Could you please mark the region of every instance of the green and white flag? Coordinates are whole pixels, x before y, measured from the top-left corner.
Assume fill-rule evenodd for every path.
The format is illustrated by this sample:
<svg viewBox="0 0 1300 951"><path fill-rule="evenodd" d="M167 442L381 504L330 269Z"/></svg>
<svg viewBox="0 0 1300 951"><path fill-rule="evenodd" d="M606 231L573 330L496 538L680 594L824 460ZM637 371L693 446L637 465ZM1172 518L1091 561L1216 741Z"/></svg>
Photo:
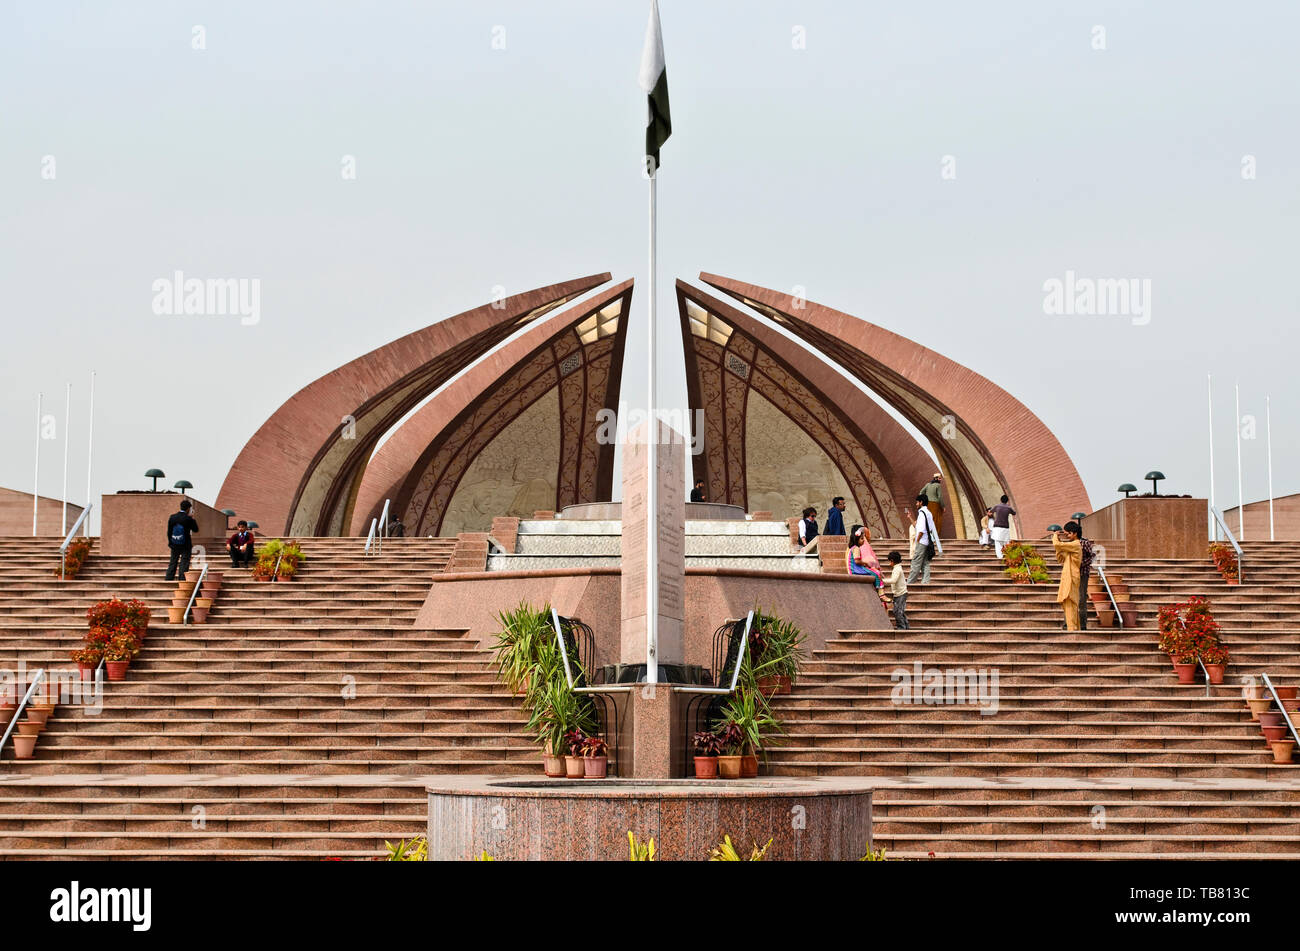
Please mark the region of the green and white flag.
<svg viewBox="0 0 1300 951"><path fill-rule="evenodd" d="M660 148L671 134L671 125L664 53L657 0L652 0L641 65L638 79L640 87L648 94L648 106L645 154L654 158L654 170L660 166Z"/></svg>

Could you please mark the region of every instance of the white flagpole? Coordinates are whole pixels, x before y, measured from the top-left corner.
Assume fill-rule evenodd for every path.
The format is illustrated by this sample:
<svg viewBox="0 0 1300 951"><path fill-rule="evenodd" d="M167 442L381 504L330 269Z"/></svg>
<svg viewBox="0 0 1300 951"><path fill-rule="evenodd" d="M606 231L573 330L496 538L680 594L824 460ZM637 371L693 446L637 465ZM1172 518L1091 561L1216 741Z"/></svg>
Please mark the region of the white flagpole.
<svg viewBox="0 0 1300 951"><path fill-rule="evenodd" d="M650 172L649 203L649 274L648 297L648 378L649 418L647 456L647 515L648 519L646 588L647 596L647 659L646 682L652 684L658 683L657 660L657 592L658 588L656 459L658 436L658 421L655 409L656 403L656 248L657 244L656 207L657 162Z"/></svg>
<svg viewBox="0 0 1300 951"><path fill-rule="evenodd" d="M1273 502L1274 498L1273 483L1273 474L1271 450L1271 398L1266 396L1266 422L1267 444L1268 475L1269 517L1270 541L1274 541L1274 523Z"/></svg>
<svg viewBox="0 0 1300 951"><path fill-rule="evenodd" d="M90 379L90 388L88 426L87 480L86 503L88 507L93 503L92 492L92 463L93 441L94 402L95 372L91 370ZM90 534L90 520L88 516L83 522L83 533L87 538Z"/></svg>
<svg viewBox="0 0 1300 951"><path fill-rule="evenodd" d="M38 393L36 420L35 470L34 472L33 537L37 536L38 530L39 484L39 453L41 441L42 393Z"/></svg>
<svg viewBox="0 0 1300 951"><path fill-rule="evenodd" d="M67 531L67 502L68 492L67 488L70 435L70 406L71 384L70 382L66 384L65 407L65 415L63 439L64 445L62 498L62 524L61 535L66 537Z"/></svg>
<svg viewBox="0 0 1300 951"><path fill-rule="evenodd" d="M1211 508L1215 508L1214 456L1214 443L1212 385L1212 374L1207 374L1208 417L1209 423L1209 501ZM1219 537L1217 521L1212 520L1211 525L1212 539L1217 541Z"/></svg>
<svg viewBox="0 0 1300 951"><path fill-rule="evenodd" d="M1239 534L1239 541L1245 541L1244 524L1244 514L1243 499L1244 493L1242 481L1241 446L1241 422L1239 398L1239 384L1234 384L1235 394L1235 409L1236 413L1235 422L1237 463Z"/></svg>

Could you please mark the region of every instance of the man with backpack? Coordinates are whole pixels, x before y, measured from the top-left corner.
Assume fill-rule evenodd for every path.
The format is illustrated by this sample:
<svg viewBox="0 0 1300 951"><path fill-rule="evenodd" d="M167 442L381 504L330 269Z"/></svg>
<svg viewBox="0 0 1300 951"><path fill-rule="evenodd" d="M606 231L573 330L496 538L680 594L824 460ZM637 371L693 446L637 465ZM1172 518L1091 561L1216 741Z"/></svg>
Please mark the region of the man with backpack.
<svg viewBox="0 0 1300 951"><path fill-rule="evenodd" d="M926 495L919 495L916 501L917 516L916 520L917 538L915 551L906 583L910 585L915 583L928 584L930 580L932 559L943 554L938 529L933 516L928 507Z"/></svg>
<svg viewBox="0 0 1300 951"><path fill-rule="evenodd" d="M192 533L199 531L199 525L190 513L192 503L187 499L182 499L179 511L169 517L167 527L167 536L170 553L170 558L165 580L172 581L176 579L178 572L182 578L189 569L192 550Z"/></svg>

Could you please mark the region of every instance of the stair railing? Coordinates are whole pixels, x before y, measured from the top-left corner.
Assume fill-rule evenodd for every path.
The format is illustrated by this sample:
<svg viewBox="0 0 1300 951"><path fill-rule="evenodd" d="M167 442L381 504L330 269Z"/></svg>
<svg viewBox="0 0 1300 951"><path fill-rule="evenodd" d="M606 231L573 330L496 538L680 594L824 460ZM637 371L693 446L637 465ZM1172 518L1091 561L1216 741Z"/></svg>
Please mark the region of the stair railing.
<svg viewBox="0 0 1300 951"><path fill-rule="evenodd" d="M40 668L37 672L23 698L19 704L0 741L0 756L2 756L4 747L8 742L13 731L41 681L45 676L45 668Z"/></svg>
<svg viewBox="0 0 1300 951"><path fill-rule="evenodd" d="M1110 587L1103 567L1099 562L1093 565L1092 570L1096 571L1102 582L1104 588L1115 612L1117 623L1116 627L1122 627L1122 621L1120 612L1117 601Z"/></svg>
<svg viewBox="0 0 1300 951"><path fill-rule="evenodd" d="M1300 745L1300 735L1285 706L1278 694L1267 673L1263 673L1262 678L1265 685L1269 691L1282 714L1289 730L1293 738Z"/></svg>
<svg viewBox="0 0 1300 951"><path fill-rule="evenodd" d="M190 613L196 598L208 573L209 565L205 562L200 572L200 576L191 593L187 606L183 615L182 624L188 626ZM277 572L278 570L278 561L277 563Z"/></svg>
<svg viewBox="0 0 1300 951"><path fill-rule="evenodd" d="M383 540L388 537L388 530L390 507L391 499L386 499L381 512L379 530L376 538L378 545L378 553L382 554Z"/></svg>
<svg viewBox="0 0 1300 951"><path fill-rule="evenodd" d="M372 518L364 550L367 556L372 553L371 549L375 541L378 522L378 518Z"/></svg>
<svg viewBox="0 0 1300 951"><path fill-rule="evenodd" d="M560 651L566 683L571 693L591 695L600 703L605 731L614 740L609 744L615 753L614 761L616 778L622 771L622 757L616 752L620 732L617 700L607 699L612 694L631 693L634 688L633 684L602 684L594 686L575 686L561 619L556 609L552 606L551 613L553 626ZM613 724L612 733L609 726L612 718Z"/></svg>
<svg viewBox="0 0 1300 951"><path fill-rule="evenodd" d="M65 580L66 560L65 554L67 548L78 530L87 519L91 510L93 507L93 503L88 503L59 547L60 559L60 580Z"/></svg>
<svg viewBox="0 0 1300 951"><path fill-rule="evenodd" d="M1214 535L1214 542L1219 540L1218 531L1220 527L1236 553L1238 564L1238 582L1244 582L1244 554L1237 540L1227 525L1221 512L1215 506L1209 506L1216 525Z"/></svg>

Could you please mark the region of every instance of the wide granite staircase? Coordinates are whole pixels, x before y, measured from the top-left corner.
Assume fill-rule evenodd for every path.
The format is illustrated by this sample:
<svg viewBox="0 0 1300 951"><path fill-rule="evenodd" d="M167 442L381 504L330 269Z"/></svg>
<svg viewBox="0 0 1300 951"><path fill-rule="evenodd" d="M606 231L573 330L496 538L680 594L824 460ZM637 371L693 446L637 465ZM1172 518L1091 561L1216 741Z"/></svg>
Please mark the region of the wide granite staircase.
<svg viewBox="0 0 1300 951"><path fill-rule="evenodd" d="M911 586L908 608L911 631L845 632L815 653L792 695L775 700L789 736L771 755L771 772L787 775L847 775L880 777L874 803L877 841L897 857L1042 858L1294 858L1300 856L1300 785L1293 767L1276 765L1241 697L1242 679L1267 671L1276 683L1300 685L1300 567L1295 567L1300 543L1253 544L1245 547L1245 586L1228 586L1208 562L1111 559L1106 571L1124 575L1138 609L1138 628L1098 628L1094 614L1086 631L1066 632L1054 598L1057 576L1049 543L1038 544L1054 576L1051 585L1017 586L1001 576L1000 564L974 543L953 541L934 565L931 584ZM1156 649L1155 615L1159 605L1199 594L1209 597L1232 657L1223 687L1179 686L1167 657ZM935 698L961 700L958 671L983 673L985 694L973 703L935 703ZM927 699L922 687L907 689L915 675L940 671L954 686ZM885 540L874 547L880 554L906 545Z"/></svg>
<svg viewBox="0 0 1300 951"><path fill-rule="evenodd" d="M0 760L0 855L12 857L282 857L369 856L381 853L383 841L424 830L424 776L453 772L506 772L536 767L536 753L522 735L519 705L496 683L486 654L456 631L416 630L412 626L433 574L445 565L453 542L441 539L388 539L381 555L365 556L361 539L301 539L306 559L292 583L261 582L215 557L210 570L224 573L222 589L205 625L168 625L166 611L174 584L163 581L164 564L153 558L91 556L76 580L52 581L56 542L0 538L0 666L70 668L67 654L84 635L86 607L107 596L140 597L155 611L149 634L125 681L105 683L102 712L62 704L40 737L34 760Z"/></svg>

